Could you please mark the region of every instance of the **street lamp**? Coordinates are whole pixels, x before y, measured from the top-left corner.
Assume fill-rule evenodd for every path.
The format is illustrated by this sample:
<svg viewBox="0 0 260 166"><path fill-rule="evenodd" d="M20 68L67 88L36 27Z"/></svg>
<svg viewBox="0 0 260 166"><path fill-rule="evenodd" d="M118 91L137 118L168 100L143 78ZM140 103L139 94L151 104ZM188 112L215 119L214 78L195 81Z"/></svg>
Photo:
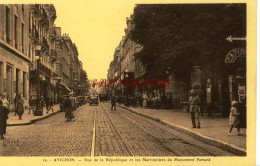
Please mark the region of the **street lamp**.
<svg viewBox="0 0 260 166"><path fill-rule="evenodd" d="M35 48L36 52L35 58L37 63L37 94L36 109L34 112L34 116L43 116L43 109L41 104L40 103L40 97L41 99L40 92L40 67L41 51L40 53L41 49L41 45L37 45Z"/></svg>

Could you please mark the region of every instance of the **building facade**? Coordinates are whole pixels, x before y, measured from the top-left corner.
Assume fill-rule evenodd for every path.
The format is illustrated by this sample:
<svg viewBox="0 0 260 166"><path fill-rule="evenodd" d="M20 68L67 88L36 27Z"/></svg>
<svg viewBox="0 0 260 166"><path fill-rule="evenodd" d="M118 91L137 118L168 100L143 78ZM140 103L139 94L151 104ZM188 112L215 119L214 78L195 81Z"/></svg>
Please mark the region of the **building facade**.
<svg viewBox="0 0 260 166"><path fill-rule="evenodd" d="M30 64L32 57L30 53L29 42L29 36L28 38L29 30L29 5L16 5L7 4L3 5L0 5L0 93L6 96L10 103L12 108L13 107L15 95L21 94L25 101L25 105L29 104L28 103L29 93L29 74Z"/></svg>
<svg viewBox="0 0 260 166"><path fill-rule="evenodd" d="M54 79L55 63L56 57L55 48L53 42L52 30L54 26L54 22L56 18L56 11L53 5L45 4L29 4L29 39L30 37L29 50L31 56L32 56L31 60L30 73L30 95L35 99L37 98L37 94L44 97L44 98L49 97L53 99L56 99L54 87L55 83ZM40 87L37 91L37 80L40 79Z"/></svg>
<svg viewBox="0 0 260 166"><path fill-rule="evenodd" d="M14 108L14 98L19 94L21 94L25 102L25 107L28 107L28 102L30 95L36 101L40 96L52 98L54 102L58 102L60 95L72 91L79 94L83 86L81 80L81 74L86 73L82 68L82 63L78 57L79 54L75 43L73 43L67 34L61 36L61 28L55 27L56 13L55 7L51 4L4 4L0 6L0 94L5 95L11 104L11 108Z"/></svg>

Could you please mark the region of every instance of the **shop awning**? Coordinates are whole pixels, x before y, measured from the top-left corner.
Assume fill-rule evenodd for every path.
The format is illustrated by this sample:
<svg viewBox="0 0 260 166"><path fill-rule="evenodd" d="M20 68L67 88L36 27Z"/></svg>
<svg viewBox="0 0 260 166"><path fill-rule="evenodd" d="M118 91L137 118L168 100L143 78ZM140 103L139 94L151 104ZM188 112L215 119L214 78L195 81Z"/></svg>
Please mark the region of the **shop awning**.
<svg viewBox="0 0 260 166"><path fill-rule="evenodd" d="M65 83L61 82L58 82L58 84L66 89L70 92L73 91L69 88L68 87Z"/></svg>

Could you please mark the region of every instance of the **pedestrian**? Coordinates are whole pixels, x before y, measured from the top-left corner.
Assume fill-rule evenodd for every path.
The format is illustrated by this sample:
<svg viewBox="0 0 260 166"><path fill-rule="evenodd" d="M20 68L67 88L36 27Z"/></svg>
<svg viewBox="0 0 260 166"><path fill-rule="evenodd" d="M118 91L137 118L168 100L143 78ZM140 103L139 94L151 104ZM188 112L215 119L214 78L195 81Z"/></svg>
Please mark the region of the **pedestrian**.
<svg viewBox="0 0 260 166"><path fill-rule="evenodd" d="M3 106L7 108L8 110L9 108L9 102L6 98L5 95L2 95L2 99L1 99L3 103Z"/></svg>
<svg viewBox="0 0 260 166"><path fill-rule="evenodd" d="M161 98L161 105L162 109L165 109L166 107L166 102L167 98L166 97L164 92Z"/></svg>
<svg viewBox="0 0 260 166"><path fill-rule="evenodd" d="M4 139L4 136L2 135L6 134L6 128L7 122L9 111L6 107L3 106L3 103L0 99L0 131L1 139Z"/></svg>
<svg viewBox="0 0 260 166"><path fill-rule="evenodd" d="M43 96L41 96L40 103L42 111L43 111L43 109L45 105L45 101Z"/></svg>
<svg viewBox="0 0 260 166"><path fill-rule="evenodd" d="M142 97L143 101L143 108L147 108L147 101L148 97L145 92Z"/></svg>
<svg viewBox="0 0 260 166"><path fill-rule="evenodd" d="M138 101L137 103L137 97L134 93L133 98L133 107L136 108L138 104L137 105Z"/></svg>
<svg viewBox="0 0 260 166"><path fill-rule="evenodd" d="M47 112L48 112L50 105L50 98L47 96L45 99L46 108Z"/></svg>
<svg viewBox="0 0 260 166"><path fill-rule="evenodd" d="M28 114L30 114L31 109L33 114L34 114L34 105L32 96L30 96L29 99L29 110Z"/></svg>
<svg viewBox="0 0 260 166"><path fill-rule="evenodd" d="M16 100L17 105L16 103L17 107L17 113L19 117L19 120L22 120L22 116L24 112L24 101L21 96L21 94L19 94Z"/></svg>
<svg viewBox="0 0 260 166"><path fill-rule="evenodd" d="M143 102L141 92L138 96L138 99L139 105L142 109Z"/></svg>
<svg viewBox="0 0 260 166"><path fill-rule="evenodd" d="M229 120L230 125L230 129L228 134L230 137L233 128L236 127L238 132L238 135L240 135L240 116L239 118L240 113L238 113L237 107L237 103L236 101L232 101L231 106Z"/></svg>
<svg viewBox="0 0 260 166"><path fill-rule="evenodd" d="M51 98L50 97L49 106L47 110L47 114L50 114L48 113L50 109L51 111L52 109L52 113L54 113L53 108L53 99Z"/></svg>
<svg viewBox="0 0 260 166"><path fill-rule="evenodd" d="M200 111L200 106L201 102L198 96L197 95L196 91L192 89L191 91L191 95L189 99L189 109L191 113L191 117L192 123L193 128L196 128L196 126L199 130L200 126L200 121L199 117Z"/></svg>
<svg viewBox="0 0 260 166"><path fill-rule="evenodd" d="M66 97L64 104L65 112L65 118L67 118L67 121L71 121L73 118L75 120L76 119L73 113L72 101L71 97L70 99L71 94L68 94Z"/></svg>
<svg viewBox="0 0 260 166"><path fill-rule="evenodd" d="M114 93L111 97L111 111L116 110L116 99L114 95Z"/></svg>
<svg viewBox="0 0 260 166"><path fill-rule="evenodd" d="M17 114L17 101L18 95L16 95L14 99L15 112L14 116L18 115Z"/></svg>

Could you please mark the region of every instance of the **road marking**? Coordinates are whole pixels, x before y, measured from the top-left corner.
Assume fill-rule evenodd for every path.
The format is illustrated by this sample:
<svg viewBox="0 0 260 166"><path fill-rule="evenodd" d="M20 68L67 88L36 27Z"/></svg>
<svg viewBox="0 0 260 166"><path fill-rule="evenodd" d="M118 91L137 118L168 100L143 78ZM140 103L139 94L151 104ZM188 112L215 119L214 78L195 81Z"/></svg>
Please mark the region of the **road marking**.
<svg viewBox="0 0 260 166"><path fill-rule="evenodd" d="M94 117L93 132L92 144L91 151L91 157L94 157L95 155L95 144L96 130L96 107L95 110Z"/></svg>

